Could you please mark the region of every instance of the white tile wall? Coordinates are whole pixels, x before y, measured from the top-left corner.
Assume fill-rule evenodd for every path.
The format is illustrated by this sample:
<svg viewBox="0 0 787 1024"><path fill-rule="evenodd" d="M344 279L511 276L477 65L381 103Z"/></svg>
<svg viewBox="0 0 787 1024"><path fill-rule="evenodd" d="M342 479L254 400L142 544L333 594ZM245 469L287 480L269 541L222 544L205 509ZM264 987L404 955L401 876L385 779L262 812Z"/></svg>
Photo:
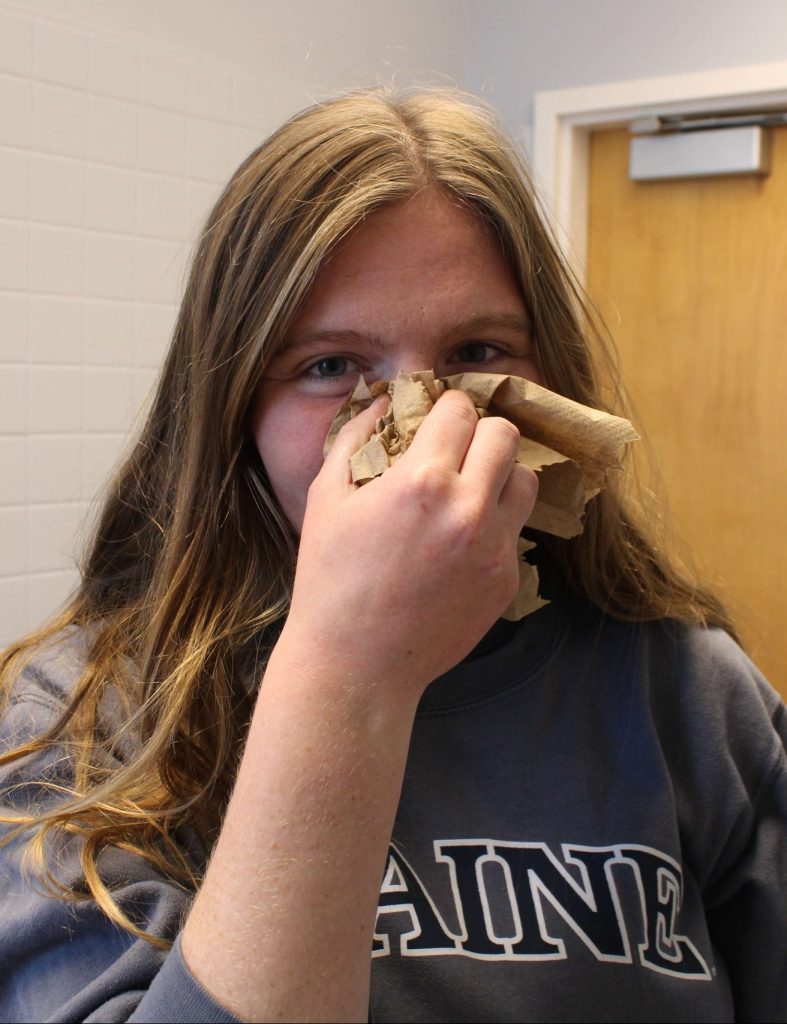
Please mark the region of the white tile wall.
<svg viewBox="0 0 787 1024"><path fill-rule="evenodd" d="M47 294L80 295L84 277L84 263L83 259L84 237L81 229L56 227L31 222L29 236L29 286L31 292Z"/></svg>
<svg viewBox="0 0 787 1024"><path fill-rule="evenodd" d="M33 64L33 24L31 20L25 17L17 16L9 12L0 12L0 67L10 72L25 75L31 72Z"/></svg>
<svg viewBox="0 0 787 1024"><path fill-rule="evenodd" d="M50 23L37 22L34 27L34 72L38 79L84 88L87 84L88 48L88 38L85 33Z"/></svg>
<svg viewBox="0 0 787 1024"><path fill-rule="evenodd" d="M137 183L137 172L106 164L88 163L86 171L85 227L133 235L135 230Z"/></svg>
<svg viewBox="0 0 787 1024"><path fill-rule="evenodd" d="M69 434L32 436L28 439L27 450L28 495L31 504L53 503L51 507L57 509L62 502L82 499L82 448L80 434Z"/></svg>
<svg viewBox="0 0 787 1024"><path fill-rule="evenodd" d="M27 223L21 223L8 220L0 220L0 288L18 291L23 291L27 288L30 247L30 231Z"/></svg>
<svg viewBox="0 0 787 1024"><path fill-rule="evenodd" d="M137 48L107 37L93 34L90 40L89 75L89 88L91 92L136 102L139 98L142 58L142 52Z"/></svg>
<svg viewBox="0 0 787 1024"><path fill-rule="evenodd" d="M78 528L84 516L84 506L79 503L69 504L61 501L56 504L31 505L29 509L29 533L28 567L31 572L68 571L74 563Z"/></svg>
<svg viewBox="0 0 787 1024"><path fill-rule="evenodd" d="M82 429L82 391L83 373L80 367L48 366L30 366L29 371L29 390L28 425L32 434L51 433L79 433Z"/></svg>
<svg viewBox="0 0 787 1024"><path fill-rule="evenodd" d="M228 70L221 68L212 68L202 65L192 64L189 69L189 87L187 105L188 113L222 122L228 122L231 118L232 94L232 76Z"/></svg>
<svg viewBox="0 0 787 1024"><path fill-rule="evenodd" d="M140 108L134 104L121 100L90 94L89 99L89 112L86 136L86 159L113 164L135 170L138 145L138 124L140 117Z"/></svg>
<svg viewBox="0 0 787 1024"><path fill-rule="evenodd" d="M75 296L56 296L42 295L37 297L30 304L29 316L28 357L30 362L40 364L59 364L80 365L83 359L83 304L80 298Z"/></svg>
<svg viewBox="0 0 787 1024"><path fill-rule="evenodd" d="M9 365L3 366L3 371L0 375L0 436L26 434L28 424L27 407L27 380L28 374L26 366Z"/></svg>
<svg viewBox="0 0 787 1024"><path fill-rule="evenodd" d="M282 81L207 62L201 54L173 53L144 35L104 34L69 24L65 6L63 23L3 6L0 2L0 646L37 626L64 600L78 581L74 560L85 539L85 521L150 397L171 332L192 243L223 181L263 134L304 103L295 81L283 90Z"/></svg>
<svg viewBox="0 0 787 1024"><path fill-rule="evenodd" d="M28 526L28 511L24 506L0 508L0 560L10 575L25 573L27 566Z"/></svg>
<svg viewBox="0 0 787 1024"><path fill-rule="evenodd" d="M16 79L0 72L0 109L3 115L0 119L0 144L25 147L29 146L31 138L32 98L33 91L30 79ZM0 29L0 39L3 33Z"/></svg>
<svg viewBox="0 0 787 1024"><path fill-rule="evenodd" d="M146 51L143 57L141 87L141 96L142 102L154 107L160 107L184 113L187 107L188 88L190 65L179 57L159 52Z"/></svg>
<svg viewBox="0 0 787 1024"><path fill-rule="evenodd" d="M0 291L0 360L0 366L7 363L25 362L27 358L28 300L26 293L12 293Z"/></svg>
<svg viewBox="0 0 787 1024"><path fill-rule="evenodd" d="M139 166L147 170L183 176L185 172L185 118L177 113L144 107L140 110L139 129Z"/></svg>
<svg viewBox="0 0 787 1024"><path fill-rule="evenodd" d="M158 367L162 361L166 351L166 341L171 335L175 323L176 311L175 307L159 304L147 304L139 302L134 304L135 314L135 365L142 367Z"/></svg>
<svg viewBox="0 0 787 1024"><path fill-rule="evenodd" d="M84 429L86 433L121 433L129 427L136 411L134 403L134 372L124 368L102 368L86 367L84 375Z"/></svg>
<svg viewBox="0 0 787 1024"><path fill-rule="evenodd" d="M86 296L105 299L128 300L133 298L134 290L134 264L135 242L134 237L88 231L83 233L85 260L84 291Z"/></svg>
<svg viewBox="0 0 787 1024"><path fill-rule="evenodd" d="M26 576L17 577L0 577L0 618L3 622L5 638L9 641L22 635L28 628L28 580Z"/></svg>
<svg viewBox="0 0 787 1024"><path fill-rule="evenodd" d="M175 240L183 240L185 233L185 193L180 179L158 174L140 173L138 179L136 230L137 234Z"/></svg>
<svg viewBox="0 0 787 1024"><path fill-rule="evenodd" d="M188 252L186 246L180 243L154 239L138 238L136 242L136 261L135 265L136 297L144 301L158 303L171 301L172 296L180 292Z"/></svg>
<svg viewBox="0 0 787 1024"><path fill-rule="evenodd" d="M81 439L81 462L82 466L81 489L82 494L87 500L91 500L102 491L126 439L123 434L82 434Z"/></svg>
<svg viewBox="0 0 787 1024"><path fill-rule="evenodd" d="M31 185L30 176L30 168L31 162L29 154L21 150L5 149L0 151L0 179L3 183L3 188L0 192L0 216L7 217L27 217L29 213Z"/></svg>
<svg viewBox="0 0 787 1024"><path fill-rule="evenodd" d="M133 302L98 300L85 300L84 309L84 329L85 361L87 365L113 366L121 362L125 367L134 365L136 325L136 312Z"/></svg>
<svg viewBox="0 0 787 1024"><path fill-rule="evenodd" d="M0 438L0 478L3 482L2 492L5 503L13 505L17 504L24 505L27 500L28 490L28 456L27 439L23 436L5 436Z"/></svg>
<svg viewBox="0 0 787 1024"><path fill-rule="evenodd" d="M70 156L81 157L84 151L87 119L88 99L87 93L63 86L33 82L33 93L32 143L35 149Z"/></svg>
<svg viewBox="0 0 787 1024"><path fill-rule="evenodd" d="M34 221L52 224L82 226L84 217L85 183L85 168L82 160L34 153L30 163L31 216Z"/></svg>

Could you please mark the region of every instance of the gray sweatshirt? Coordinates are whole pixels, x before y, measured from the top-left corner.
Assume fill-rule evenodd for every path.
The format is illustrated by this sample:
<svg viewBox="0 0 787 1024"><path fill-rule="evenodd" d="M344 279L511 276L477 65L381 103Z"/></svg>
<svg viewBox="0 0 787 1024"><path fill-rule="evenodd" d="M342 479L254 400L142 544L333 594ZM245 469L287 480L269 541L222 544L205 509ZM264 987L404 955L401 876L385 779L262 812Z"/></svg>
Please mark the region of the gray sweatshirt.
<svg viewBox="0 0 787 1024"><path fill-rule="evenodd" d="M372 1021L787 1021L787 719L783 703L727 635L668 623L626 624L607 619L581 601L565 598L514 625L501 622L470 658L428 688L416 718L402 796L382 886L372 957ZM73 905L41 894L20 872L17 850L0 852L0 1019L4 1021L235 1021L188 973L177 938L191 898L133 855L112 849L101 856L101 872L122 905L145 930L176 940L166 954L112 926L89 900ZM57 715L75 681L83 655L79 635L73 634L26 671L0 733L0 746L41 730ZM5 770L6 799L21 804L36 798L26 779L68 779L68 759L51 754L21 770ZM79 886L78 841L71 838L49 852L61 881ZM206 855L191 835L182 835L183 849L197 867ZM105 710L107 729L120 708Z"/></svg>

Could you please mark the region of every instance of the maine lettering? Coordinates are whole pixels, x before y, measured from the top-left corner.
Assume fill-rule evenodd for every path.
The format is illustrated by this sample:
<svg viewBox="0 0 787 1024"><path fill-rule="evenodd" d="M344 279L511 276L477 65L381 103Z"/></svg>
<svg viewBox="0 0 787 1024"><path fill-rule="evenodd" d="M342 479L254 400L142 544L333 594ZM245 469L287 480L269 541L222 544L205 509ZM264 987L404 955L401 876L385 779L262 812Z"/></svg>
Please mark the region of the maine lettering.
<svg viewBox="0 0 787 1024"><path fill-rule="evenodd" d="M567 930L577 936L596 960L611 963L638 963L655 971L694 980L710 980L712 971L691 940L678 932L683 880L680 865L668 855L647 846L626 844L602 847L562 845L560 858L545 843L505 842L482 840L438 840L434 842L435 862L445 865L450 881L459 932L451 932L426 888L401 853L392 847L381 891L372 955L376 957L391 955L391 938L397 939L401 956L461 956L487 960L540 961L568 959L564 939ZM642 919L627 925L615 877L622 867L633 873ZM495 874L495 900L489 900L491 874ZM555 915L545 916L547 906L557 913L562 924L556 928ZM639 939L633 952L629 926Z"/></svg>

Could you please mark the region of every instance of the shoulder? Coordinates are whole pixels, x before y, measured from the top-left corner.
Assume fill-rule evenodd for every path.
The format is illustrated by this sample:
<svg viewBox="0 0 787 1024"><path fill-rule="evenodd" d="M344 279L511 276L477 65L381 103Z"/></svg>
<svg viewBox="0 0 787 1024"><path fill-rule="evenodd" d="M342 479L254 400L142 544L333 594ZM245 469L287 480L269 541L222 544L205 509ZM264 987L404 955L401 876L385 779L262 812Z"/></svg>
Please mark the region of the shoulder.
<svg viewBox="0 0 787 1024"><path fill-rule="evenodd" d="M724 631L716 627L706 628L669 620L642 624L636 626L630 665L637 675L666 750L676 752L684 762L691 752L707 751L707 771L735 761L741 771L748 770L752 787L756 777L763 779L779 764L784 764L787 719L783 700L740 646Z"/></svg>
<svg viewBox="0 0 787 1024"><path fill-rule="evenodd" d="M620 621L584 604L575 618L573 664L592 685L587 701L593 712L625 747L632 771L659 768L668 780L672 809L686 857L695 867L697 876L706 879L741 851L763 821L776 822L783 835L787 820L787 713L784 702L740 646L724 631L666 619L647 622Z"/></svg>
<svg viewBox="0 0 787 1024"><path fill-rule="evenodd" d="M785 727L785 706L781 697L750 658L729 634L717 627L706 628L668 619L643 622L624 622L596 612L594 617L585 616L585 629L593 633L592 647L614 671L624 673L633 687L641 689L657 715L661 709L670 719L697 716L696 724L745 733L747 722L767 721L771 729L783 735Z"/></svg>
<svg viewBox="0 0 787 1024"><path fill-rule="evenodd" d="M690 721L694 730L723 737L736 746L756 741L766 761L783 749L786 725L784 701L746 653L726 632L718 628L705 628L672 622L649 624L650 667L652 671L651 696L655 704L662 698L673 718Z"/></svg>
<svg viewBox="0 0 787 1024"><path fill-rule="evenodd" d="M570 606L570 650L576 659L581 659L614 682L615 692L639 693L657 715L661 709L666 716L698 714L704 708L708 723L731 728L743 723L734 712L741 711L745 720L753 716L760 721L764 716L779 733L785 729L785 708L783 700L749 657L729 634L717 627L706 628L672 619L631 621L614 618L584 600L575 599Z"/></svg>
<svg viewBox="0 0 787 1024"><path fill-rule="evenodd" d="M787 829L787 714L783 700L737 643L719 628L704 629L675 623L661 623L646 628L652 653L649 665L648 700L663 755L672 780L675 806L687 857L704 886L725 875L756 842L763 826L784 840Z"/></svg>
<svg viewBox="0 0 787 1024"><path fill-rule="evenodd" d="M0 716L0 755L11 752L51 733L72 709L79 684L89 666L97 630L71 626L54 635L36 649L14 677L7 680L6 698ZM107 756L113 765L126 761L138 747L138 737L133 733L129 701L114 684L103 684L95 711L94 732L99 741L105 740ZM34 752L12 758L0 768L0 788L54 776L61 782L71 773L71 759L66 753L64 734L59 739L45 742Z"/></svg>
<svg viewBox="0 0 787 1024"><path fill-rule="evenodd" d="M77 627L68 627L52 637L37 648L16 677L7 681L8 690L7 701L0 722L0 746L15 745L43 732L58 719L67 706L87 665L91 639L86 631Z"/></svg>

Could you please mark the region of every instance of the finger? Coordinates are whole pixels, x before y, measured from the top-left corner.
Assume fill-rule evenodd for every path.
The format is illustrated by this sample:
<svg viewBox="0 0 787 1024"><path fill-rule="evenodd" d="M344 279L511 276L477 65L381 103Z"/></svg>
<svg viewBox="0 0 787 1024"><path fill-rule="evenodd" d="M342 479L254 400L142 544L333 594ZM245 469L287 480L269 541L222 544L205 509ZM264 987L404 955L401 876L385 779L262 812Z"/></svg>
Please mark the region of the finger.
<svg viewBox="0 0 787 1024"><path fill-rule="evenodd" d="M520 436L516 426L501 417L486 417L479 420L473 437L466 454L461 470L461 476L469 482L477 493L487 495L494 499L499 497L510 476L519 448Z"/></svg>
<svg viewBox="0 0 787 1024"><path fill-rule="evenodd" d="M374 432L376 420L387 412L390 400L387 393L379 396L364 410L349 420L339 431L332 446L325 459L323 469L326 474L345 483L351 483L350 457L362 448Z"/></svg>
<svg viewBox="0 0 787 1024"><path fill-rule="evenodd" d="M538 494L539 483L537 474L527 466L515 462L501 492L499 503L500 514L505 522L517 536L532 513Z"/></svg>
<svg viewBox="0 0 787 1024"><path fill-rule="evenodd" d="M411 459L416 456L440 463L457 472L461 467L479 421L477 413L469 397L458 390L447 390L440 397L420 425L410 446Z"/></svg>

